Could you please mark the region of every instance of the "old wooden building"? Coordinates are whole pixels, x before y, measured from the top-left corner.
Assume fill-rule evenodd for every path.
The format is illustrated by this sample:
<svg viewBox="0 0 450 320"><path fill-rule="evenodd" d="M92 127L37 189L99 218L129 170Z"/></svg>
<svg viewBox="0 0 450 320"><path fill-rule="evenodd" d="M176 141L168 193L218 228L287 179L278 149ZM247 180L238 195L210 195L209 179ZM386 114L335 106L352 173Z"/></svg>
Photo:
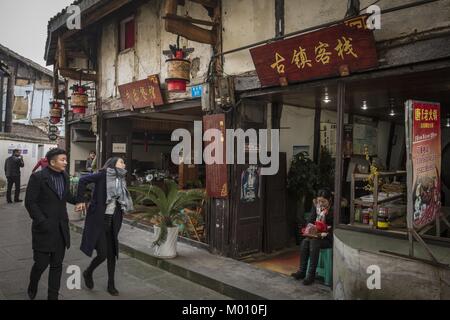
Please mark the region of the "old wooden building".
<svg viewBox="0 0 450 320"><path fill-rule="evenodd" d="M376 292L364 288L367 267L375 261L388 271L385 277L388 295L397 298L395 289L402 275L390 266L408 261L407 268L421 274L420 283L432 284L428 292L403 291L407 297L422 297L428 294L448 297L443 278L435 277L436 270L449 279L444 253L449 244L448 210L442 204L449 203L448 168L440 165L441 159L448 159L450 115L448 90L450 81L450 1L389 1L368 9L370 1L236 0L109 0L81 0L74 3L80 10L80 29L69 27L77 21L71 7L67 8L49 21L46 59L66 80L67 105L76 88L82 87L87 97L82 113L76 104L69 118L71 173L75 173L91 150L97 150L101 164L110 156L120 155L131 165L131 172L155 170L190 176L191 182L199 180L209 193L205 217L206 244L211 251L236 258L271 253L293 247L298 239L298 222L302 222L304 210L312 206L304 203L298 208L299 194L287 191L292 162L305 152L320 169L320 150L327 150L333 160L330 171L322 172L334 191L334 286L336 298L376 297ZM175 129L184 128L195 134L195 121L203 121L203 128L279 130L279 140L269 144L278 146L279 169L275 175L260 175L260 169L265 166L260 159L256 167L248 164L183 165L183 171L172 166L170 156L174 143L169 137ZM414 119L425 121L429 130L433 119L440 140L437 154L435 199L436 219L422 224L417 217L414 234L409 218L413 210L421 217L423 202L414 210L403 186L411 187L409 119L410 111L404 105L408 102L424 101L439 104L439 116ZM385 188L370 195L364 193L364 182L371 176L370 165L374 163L384 177ZM387 208L393 212L389 229L378 228L378 214ZM410 254L412 234L426 248ZM246 152L250 154L253 147L260 151L261 145L246 144ZM443 192L438 201L438 190Z"/></svg>

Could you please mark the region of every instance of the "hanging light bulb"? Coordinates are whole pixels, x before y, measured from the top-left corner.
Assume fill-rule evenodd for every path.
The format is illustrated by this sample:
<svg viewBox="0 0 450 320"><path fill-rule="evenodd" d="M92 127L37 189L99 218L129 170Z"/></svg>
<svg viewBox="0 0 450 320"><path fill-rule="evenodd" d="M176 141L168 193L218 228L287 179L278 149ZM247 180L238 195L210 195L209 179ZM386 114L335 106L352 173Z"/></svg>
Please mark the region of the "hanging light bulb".
<svg viewBox="0 0 450 320"><path fill-rule="evenodd" d="M395 106L395 102L393 98L390 99L390 104L391 110L389 114L392 117L396 115L394 108Z"/></svg>
<svg viewBox="0 0 450 320"><path fill-rule="evenodd" d="M331 101L328 94L328 89L325 87L324 97L323 102L327 104L330 102L331 102Z"/></svg>
<svg viewBox="0 0 450 320"><path fill-rule="evenodd" d="M446 121L447 119L446 123L446 127L449 128L450 128L450 115L448 115Z"/></svg>
<svg viewBox="0 0 450 320"><path fill-rule="evenodd" d="M363 110L367 110L368 108L366 99L365 101L364 99L363 104L361 108Z"/></svg>

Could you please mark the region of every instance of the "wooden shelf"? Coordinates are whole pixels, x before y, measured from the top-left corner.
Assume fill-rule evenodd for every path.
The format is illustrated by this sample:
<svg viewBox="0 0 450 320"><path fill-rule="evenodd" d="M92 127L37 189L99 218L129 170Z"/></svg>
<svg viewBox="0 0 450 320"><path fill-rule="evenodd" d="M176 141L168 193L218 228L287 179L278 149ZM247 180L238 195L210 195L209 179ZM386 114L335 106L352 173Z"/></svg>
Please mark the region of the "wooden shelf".
<svg viewBox="0 0 450 320"><path fill-rule="evenodd" d="M355 198L355 181L366 180L371 174L352 174L351 184L350 215L350 222L352 226L355 222L355 206L372 207L373 209L373 216L372 218L375 226L377 223L379 206L382 204L394 201L403 198L405 194L401 193L382 199L378 198L380 193L378 190L379 188L378 179L374 179L374 186L373 201L365 201L360 198ZM393 177L400 176L406 176L406 171L398 171L394 172L379 172L378 177L379 178Z"/></svg>
<svg viewBox="0 0 450 320"><path fill-rule="evenodd" d="M399 194L394 196L388 197L382 200L378 200L377 203L377 204L381 204L394 201L395 200L400 199L405 196L403 195L405 194ZM355 199L353 202L353 204L358 205L370 207L374 205L376 203L373 201L364 201L359 199Z"/></svg>
<svg viewBox="0 0 450 320"><path fill-rule="evenodd" d="M406 176L406 171L398 171L396 172L379 172L379 177L387 177L402 176ZM366 179L371 175L369 174L353 174L354 179L357 180L362 180Z"/></svg>

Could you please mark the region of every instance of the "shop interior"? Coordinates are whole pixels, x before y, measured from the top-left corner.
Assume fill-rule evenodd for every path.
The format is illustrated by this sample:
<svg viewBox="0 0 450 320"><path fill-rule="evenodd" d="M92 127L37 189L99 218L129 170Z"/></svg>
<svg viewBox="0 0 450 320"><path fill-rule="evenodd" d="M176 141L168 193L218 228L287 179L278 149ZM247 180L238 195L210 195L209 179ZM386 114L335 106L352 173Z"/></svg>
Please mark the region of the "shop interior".
<svg viewBox="0 0 450 320"><path fill-rule="evenodd" d="M128 163L130 189L146 190L153 185L163 188L165 179L176 181L181 191L197 189L204 191L206 181L204 165L174 164L171 159L172 148L179 142L171 141L172 132L177 129L187 129L193 136L194 120L202 120L201 107L168 112L162 114L150 113L146 115L127 117L127 121L131 121L132 132L129 138L131 151L122 155L131 159ZM199 207L185 208L186 218L184 226L180 227L180 236L195 242L206 243L206 237L205 227L206 215L204 201ZM152 203L136 201L138 197L138 193L131 191L136 203L136 211L125 217L145 227L154 225L156 221L149 217L148 213L152 213L156 208ZM114 140L112 154L120 156L120 150L114 150ZM122 119L112 120L113 126L118 124ZM120 143L115 146L120 148Z"/></svg>
<svg viewBox="0 0 450 320"><path fill-rule="evenodd" d="M336 177L342 185L342 195L338 225L343 228L364 232L371 232L396 237L406 238L406 177L405 101L412 100L439 102L441 106L442 166L441 177L441 214L449 220L450 211L448 207L450 203L449 181L450 143L450 72L447 68L433 71L378 77L368 76L357 81L346 81L345 109L342 147L343 151L343 177ZM289 180L292 157L304 151L311 160L322 157L324 148L333 160L333 168L336 159L337 105L337 84L331 80L315 83L295 86L295 91L286 89L283 93L276 93L255 97L255 99L284 104L280 128L280 151L287 154ZM256 259L252 263L261 267L286 274L296 271L299 265L299 251L298 246L262 259ZM294 234L297 246L303 238L298 234L298 225L305 222L305 218L312 207L312 199L308 196L300 209L294 195L290 195L287 213L293 225L288 227L288 232ZM431 224L420 230L420 235L428 235L448 244L450 239L449 225L441 221L440 234L436 234L436 224ZM314 121L320 124L320 134L314 131ZM317 105L320 109L320 121L315 117ZM321 149L314 148L314 140L319 140ZM335 181L331 181L328 186L333 190ZM380 179L373 179L375 171Z"/></svg>

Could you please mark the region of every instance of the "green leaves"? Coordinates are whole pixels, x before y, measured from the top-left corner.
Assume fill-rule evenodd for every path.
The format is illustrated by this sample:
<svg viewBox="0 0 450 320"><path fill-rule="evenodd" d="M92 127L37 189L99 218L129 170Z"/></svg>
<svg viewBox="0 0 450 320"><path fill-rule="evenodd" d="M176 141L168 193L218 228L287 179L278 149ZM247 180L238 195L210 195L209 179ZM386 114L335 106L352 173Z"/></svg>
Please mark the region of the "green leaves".
<svg viewBox="0 0 450 320"><path fill-rule="evenodd" d="M314 163L309 157L308 152L301 152L293 157L287 180L289 192L299 199L310 196L314 196L316 191L324 187L330 188L332 191L334 182L334 160L329 152L325 148L321 148L319 164Z"/></svg>
<svg viewBox="0 0 450 320"><path fill-rule="evenodd" d="M158 212L148 212L148 217L155 217L159 218L161 231L157 240L152 245L161 245L167 238L167 228L176 226L184 223L184 208L189 206L198 205L200 201L204 199L205 195L203 191L196 190L184 191L180 191L177 184L171 180L165 180L166 192L159 187L153 185L148 187L146 191L141 187L130 187L130 191L131 191L137 194L135 202L142 205L145 201L149 201L158 207Z"/></svg>

